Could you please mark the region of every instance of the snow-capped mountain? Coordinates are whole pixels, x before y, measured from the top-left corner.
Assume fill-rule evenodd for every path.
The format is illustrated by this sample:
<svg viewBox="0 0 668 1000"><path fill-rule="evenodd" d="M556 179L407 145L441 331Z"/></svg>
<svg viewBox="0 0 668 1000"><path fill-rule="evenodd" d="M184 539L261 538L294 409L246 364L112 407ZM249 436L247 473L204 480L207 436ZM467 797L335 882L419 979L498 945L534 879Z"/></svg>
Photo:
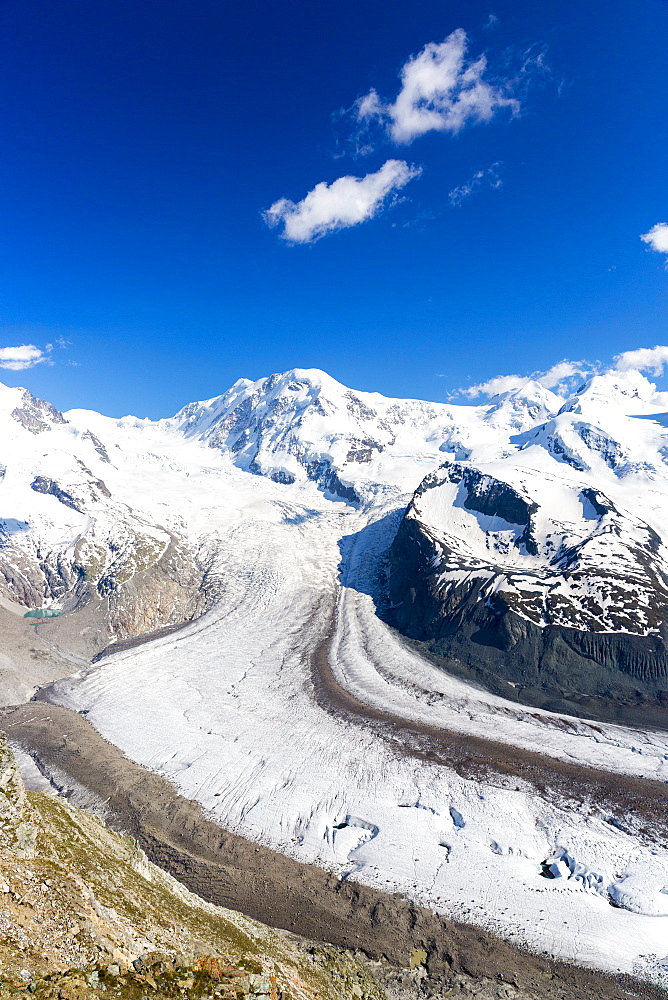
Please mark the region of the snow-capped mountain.
<svg viewBox="0 0 668 1000"><path fill-rule="evenodd" d="M543 954L665 982L667 856L658 791L668 772L665 619L668 602L668 399L636 372L592 378L567 401L532 381L477 406L425 403L348 390L321 372L296 370L234 388L165 420L111 419L90 411L60 412L20 390L0 390L1 625L33 654L79 650L76 659L18 676L8 694L6 644L0 658L0 693L21 701L34 695L47 711L27 714L30 727L54 723L44 702L66 707L135 761L163 776L225 829L339 876L407 896L451 919L467 921ZM103 621L128 641L92 663L76 642ZM71 610L56 621L10 620L9 614L44 604ZM138 646L131 638L163 625L182 625Z"/></svg>
<svg viewBox="0 0 668 1000"><path fill-rule="evenodd" d="M23 389L0 388L2 507L0 522L0 596L19 605L71 607L84 598L107 601L113 633L124 637L188 619L209 606L217 591L216 517L202 517L200 511L218 507L222 487L236 471L263 476L281 485L311 486L334 501L356 504L382 493L412 491L426 473L446 457L467 458L474 441L496 453L503 450L509 429L520 431L533 425L535 411L546 416L545 401L529 393L525 403L512 398L507 406L457 407L412 400L392 400L375 393L353 392L320 371L295 370L254 382L240 380L225 395L184 407L175 417L155 422L130 417L114 420L91 411L73 410L65 414Z"/></svg>
<svg viewBox="0 0 668 1000"><path fill-rule="evenodd" d="M285 484L312 480L332 496L355 502L376 494L380 485L411 487L417 466L432 467L445 457L468 458L474 449L503 454L509 433L526 431L558 409L560 400L535 382L487 406L456 406L412 400L391 399L376 393L352 391L321 371L297 369L254 382L240 380L224 395L185 407L166 425L232 457L238 467Z"/></svg>
<svg viewBox="0 0 668 1000"><path fill-rule="evenodd" d="M508 440L513 451L490 461L445 462L424 480L413 498L391 549L390 619L413 637L429 641L434 652L471 670L487 682L493 674L515 686L559 693L573 704L601 694L623 702L642 703L643 698L662 699L668 697L668 547L668 441L666 399L638 372L593 377L552 416Z"/></svg>
<svg viewBox="0 0 668 1000"><path fill-rule="evenodd" d="M224 584L224 549L219 530L236 490L260 496L260 480L270 481L283 497L298 489L319 501L367 509L415 491L390 553L388 618L409 636L428 642L434 652L489 681L489 674L529 690L536 686L574 698L590 695L609 683L612 698L662 697L668 687L663 629L668 607L668 401L638 371L595 376L566 401L532 380L481 405L438 404L350 390L321 371L297 369L253 382L241 380L222 396L188 405L171 418L155 421L127 417L116 420L82 409L63 413L24 390L2 387L0 399L2 490L0 596L18 605L72 607L85 598L104 602L115 636L131 636L194 618L213 603Z"/></svg>
<svg viewBox="0 0 668 1000"><path fill-rule="evenodd" d="M82 410L64 414L27 391L0 387L0 432L2 439L0 462L0 598L19 608L50 607L68 610L92 599L104 603L113 633L120 637L145 632L166 624L177 623L202 611L211 601L210 557L197 537L191 537L176 505L162 503L151 488L163 483L173 464L162 438L162 452L149 450L158 443L150 422L131 420L114 421ZM184 478L187 474L184 468L175 467ZM92 422L105 441L91 429Z"/></svg>

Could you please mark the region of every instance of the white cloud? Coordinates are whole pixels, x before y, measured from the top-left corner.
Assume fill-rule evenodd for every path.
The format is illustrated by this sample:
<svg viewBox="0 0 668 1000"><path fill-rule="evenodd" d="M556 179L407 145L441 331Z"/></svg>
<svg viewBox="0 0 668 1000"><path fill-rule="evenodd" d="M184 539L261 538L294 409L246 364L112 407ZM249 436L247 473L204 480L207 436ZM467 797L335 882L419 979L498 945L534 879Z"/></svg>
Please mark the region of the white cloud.
<svg viewBox="0 0 668 1000"><path fill-rule="evenodd" d="M341 177L330 184L321 182L298 203L284 198L274 203L263 215L268 225L273 226L283 223L282 237L292 243L308 243L336 230L353 226L372 218L379 212L389 195L401 189L413 178L419 176L422 170L408 165L405 161L391 159L387 161L378 171L360 178L352 176Z"/></svg>
<svg viewBox="0 0 668 1000"><path fill-rule="evenodd" d="M505 376L496 376L484 382L465 388L456 391L454 395L463 395L473 399L482 396L492 396L519 388L526 384L529 380L528 376L510 375Z"/></svg>
<svg viewBox="0 0 668 1000"><path fill-rule="evenodd" d="M574 378L579 380L594 374L599 368L587 362L573 362L564 360L557 363L545 372L535 372L526 376L515 375L497 376L484 382L460 390L455 394L475 398L482 396L488 397L521 388L530 381L535 381L559 395L564 395L572 389Z"/></svg>
<svg viewBox="0 0 668 1000"><path fill-rule="evenodd" d="M643 348L624 352L614 357L614 364L612 368L604 367L598 362L574 362L567 360L560 361L544 372L538 371L528 375L506 375L494 377L486 381L456 391L453 396L461 395L472 399L491 396L521 388L530 381L535 381L562 397L573 391L579 382L603 371L615 371L624 372L634 370L660 376L668 364L668 346L657 346L652 348Z"/></svg>
<svg viewBox="0 0 668 1000"><path fill-rule="evenodd" d="M416 56L409 59L402 68L401 75L402 87L394 102L383 102L374 89L356 102L356 115L361 122L379 118L385 123L393 140L405 144L430 131L443 131L457 134L466 124L490 120L499 108L508 108L515 114L519 109L518 101L508 96L506 88L491 84L482 79L488 64L484 55L472 61L466 59L467 35L463 29L456 29L441 43L430 43Z"/></svg>
<svg viewBox="0 0 668 1000"><path fill-rule="evenodd" d="M668 346L661 345L651 348L643 348L627 351L615 356L612 367L596 362L561 360L545 372L537 371L529 375L505 375L493 377L486 381L458 390L450 394L451 398L463 396L473 399L481 397L490 397L521 388L531 381L537 382L548 389L563 397L574 391L581 382L595 375L607 372L625 372L629 371L648 372L656 376L661 376L668 365Z"/></svg>
<svg viewBox="0 0 668 1000"><path fill-rule="evenodd" d="M49 362L48 354L51 345L47 345L47 349L43 350L31 344L12 347L0 348L0 368L12 370L21 370L28 369L42 362Z"/></svg>
<svg viewBox="0 0 668 1000"><path fill-rule="evenodd" d="M651 247L655 251L668 255L668 223L658 223L645 234L641 235L641 239ZM665 266L668 268L668 259Z"/></svg>
<svg viewBox="0 0 668 1000"><path fill-rule="evenodd" d="M614 357L616 371L623 371L633 370L650 372L656 376L662 375L665 366L668 362L668 346L657 346L653 348L643 348L624 352Z"/></svg>
<svg viewBox="0 0 668 1000"><path fill-rule="evenodd" d="M497 162L490 167L483 170L476 171L468 181L461 185L456 187L449 192L448 199L453 206L458 206L466 199L479 190L484 187L490 187L495 190L501 187L503 182L496 169L501 164Z"/></svg>
<svg viewBox="0 0 668 1000"><path fill-rule="evenodd" d="M536 380L548 389L559 389L565 381L574 377L580 378L589 376L594 373L595 369L591 364L584 362L578 362L576 363L566 360L557 363L541 375L537 374Z"/></svg>

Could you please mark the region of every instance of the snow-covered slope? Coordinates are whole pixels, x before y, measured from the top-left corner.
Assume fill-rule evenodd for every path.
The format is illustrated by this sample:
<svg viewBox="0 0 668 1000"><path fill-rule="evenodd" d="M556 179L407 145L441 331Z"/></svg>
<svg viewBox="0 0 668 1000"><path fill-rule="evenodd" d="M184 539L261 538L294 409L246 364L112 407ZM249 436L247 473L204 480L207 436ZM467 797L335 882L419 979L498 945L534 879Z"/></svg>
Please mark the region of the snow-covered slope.
<svg viewBox="0 0 668 1000"><path fill-rule="evenodd" d="M629 704L668 699L668 632L665 625L668 608L668 401L638 372L594 377L552 417L508 439L512 451L493 459L446 462L424 479L412 500L391 550L390 619L414 637L430 641L433 650L445 658L453 658L485 677L494 672L525 688L539 687L554 696L559 692L573 707L584 697L606 695Z"/></svg>
<svg viewBox="0 0 668 1000"><path fill-rule="evenodd" d="M527 430L559 408L559 399L536 383L493 404L482 406L456 406L412 400L390 399L376 393L352 391L321 371L297 369L251 383L241 379L223 396L186 406L168 424L189 437L232 456L236 466L286 484L313 479L328 494L354 502L377 494L380 486L412 488L417 470L437 465L445 457L468 458L473 451L497 455L505 451L509 434Z"/></svg>

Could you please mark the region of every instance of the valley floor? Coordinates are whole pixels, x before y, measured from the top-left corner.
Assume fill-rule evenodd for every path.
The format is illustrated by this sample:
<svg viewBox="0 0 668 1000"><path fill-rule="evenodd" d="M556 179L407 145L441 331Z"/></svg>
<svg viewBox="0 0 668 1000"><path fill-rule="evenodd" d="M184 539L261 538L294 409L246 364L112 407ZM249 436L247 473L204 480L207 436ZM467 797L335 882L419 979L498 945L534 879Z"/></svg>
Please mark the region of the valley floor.
<svg viewBox="0 0 668 1000"><path fill-rule="evenodd" d="M226 592L215 608L180 631L118 653L40 693L41 698L83 714L99 733L141 766L167 779L185 798L195 800L219 827L302 865L315 865L338 885L396 894L460 924L479 928L539 955L668 986L668 855L665 819L668 735L568 719L506 702L447 676L417 656L376 616L372 597L380 561L402 502L395 498L365 514L325 500L311 486L287 496L280 486L253 476L254 503L229 513L224 539ZM546 878L544 862L556 864L560 878ZM48 717L50 707L34 702L29 708Z"/></svg>

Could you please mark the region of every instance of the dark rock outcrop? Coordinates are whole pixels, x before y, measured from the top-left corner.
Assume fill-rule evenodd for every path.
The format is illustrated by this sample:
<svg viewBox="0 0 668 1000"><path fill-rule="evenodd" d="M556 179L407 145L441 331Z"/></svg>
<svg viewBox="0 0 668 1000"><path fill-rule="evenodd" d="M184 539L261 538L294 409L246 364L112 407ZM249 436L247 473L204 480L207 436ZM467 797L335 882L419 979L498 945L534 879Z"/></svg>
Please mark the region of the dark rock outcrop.
<svg viewBox="0 0 668 1000"><path fill-rule="evenodd" d="M444 588L440 567L451 555L425 524L411 515L404 517L389 552L388 601L382 616L445 669L513 700L570 714L647 725L668 726L668 620L647 634L590 630L557 624L540 625L517 613L504 592L481 593L481 577L473 573ZM506 518L511 512L516 524L527 513L529 527L531 511L524 511L515 498L493 490L480 502L474 497L475 509L490 514L503 510ZM583 491L596 513L605 513L604 500L592 490Z"/></svg>
<svg viewBox="0 0 668 1000"><path fill-rule="evenodd" d="M64 490L53 480L46 477L37 476L30 485L35 492L54 496L58 500L66 506L80 513L80 509L75 499L71 494Z"/></svg>
<svg viewBox="0 0 668 1000"><path fill-rule="evenodd" d="M90 441L99 457L102 461L108 464L111 464L107 451L103 443L89 430L87 430L82 434L81 439Z"/></svg>
<svg viewBox="0 0 668 1000"><path fill-rule="evenodd" d="M66 424L67 422L62 413L49 402L33 396L28 390L23 390L22 401L22 406L13 409L11 416L27 430L34 434L49 431L54 424Z"/></svg>

